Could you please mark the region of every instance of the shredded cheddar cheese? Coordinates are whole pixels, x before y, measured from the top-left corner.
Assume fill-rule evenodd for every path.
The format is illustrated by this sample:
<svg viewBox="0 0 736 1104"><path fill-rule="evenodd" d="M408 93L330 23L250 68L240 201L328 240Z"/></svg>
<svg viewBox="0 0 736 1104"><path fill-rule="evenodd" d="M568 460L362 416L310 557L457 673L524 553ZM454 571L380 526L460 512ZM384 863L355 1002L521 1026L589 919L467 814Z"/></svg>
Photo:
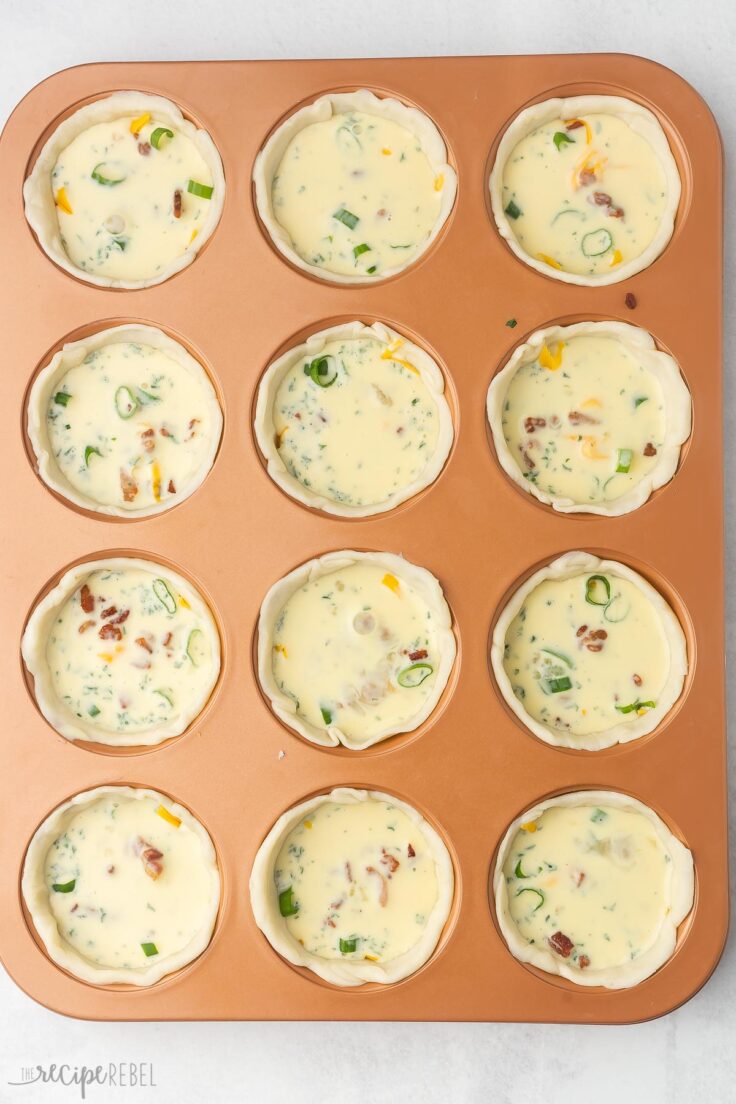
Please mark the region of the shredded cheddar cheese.
<svg viewBox="0 0 736 1104"><path fill-rule="evenodd" d="M537 259L550 266L558 270L562 270L563 267L561 263L556 260L548 255L544 253L537 253Z"/></svg>
<svg viewBox="0 0 736 1104"><path fill-rule="evenodd" d="M138 136L141 130L151 119L151 115L149 112L145 112L140 116L131 121L130 127L130 131L134 136Z"/></svg>
<svg viewBox="0 0 736 1104"><path fill-rule="evenodd" d="M65 187L61 187L58 191L55 198L56 205L67 214L71 215L73 214L73 210L70 204Z"/></svg>
<svg viewBox="0 0 736 1104"><path fill-rule="evenodd" d="M623 258L621 251L618 249L614 249L613 253L609 262L610 266L613 267L620 263Z"/></svg>
<svg viewBox="0 0 736 1104"><path fill-rule="evenodd" d="M444 185L444 174L439 174L435 179L434 188L437 192L441 191Z"/></svg>
<svg viewBox="0 0 736 1104"><path fill-rule="evenodd" d="M179 603L183 608L187 609L191 609L191 605L185 597L180 594L178 597Z"/></svg>
<svg viewBox="0 0 736 1104"><path fill-rule="evenodd" d="M525 832L532 833L536 832L537 826L536 822L532 821L533 822L527 822L522 824L521 827Z"/></svg>
<svg viewBox="0 0 736 1104"><path fill-rule="evenodd" d="M397 578L391 574L387 573L382 577L382 584L387 587L395 593L398 594L399 590L399 582Z"/></svg>
<svg viewBox="0 0 736 1104"><path fill-rule="evenodd" d="M538 359L540 366L546 368L551 371L556 371L561 366L564 346L564 342L558 341L552 349L545 343L542 347Z"/></svg>
<svg viewBox="0 0 736 1104"><path fill-rule="evenodd" d="M586 137L586 142L589 146L592 141L592 131L590 126L584 119L576 118L575 119L565 120L565 126L569 129L572 124L578 123L582 124L585 129Z"/></svg>
<svg viewBox="0 0 736 1104"><path fill-rule="evenodd" d="M179 828L181 824L181 819L176 816L163 806L160 803L156 810L156 814L176 828Z"/></svg>

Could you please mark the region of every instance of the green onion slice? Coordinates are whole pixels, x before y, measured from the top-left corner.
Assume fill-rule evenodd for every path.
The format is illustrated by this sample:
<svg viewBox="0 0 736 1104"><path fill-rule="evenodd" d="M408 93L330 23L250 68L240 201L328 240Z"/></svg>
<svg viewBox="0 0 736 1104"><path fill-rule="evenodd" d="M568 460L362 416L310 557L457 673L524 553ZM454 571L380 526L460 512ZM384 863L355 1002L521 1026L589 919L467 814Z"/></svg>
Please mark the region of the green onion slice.
<svg viewBox="0 0 736 1104"><path fill-rule="evenodd" d="M572 688L571 680L567 675L557 678L546 679L546 685L550 693L557 693L569 690Z"/></svg>
<svg viewBox="0 0 736 1104"><path fill-rule="evenodd" d="M292 916L297 914L299 910L299 905L293 899L293 886L290 886L278 894L278 899L280 914L284 917Z"/></svg>
<svg viewBox="0 0 736 1104"><path fill-rule="evenodd" d="M126 420L131 418L140 405L138 400L134 395L130 388L126 386L120 386L115 393L115 404L117 413L122 419Z"/></svg>
<svg viewBox="0 0 736 1104"><path fill-rule="evenodd" d="M613 597L604 609L603 615L605 620L611 623L617 623L623 621L629 614L631 608L630 603L620 594Z"/></svg>
<svg viewBox="0 0 736 1104"><path fill-rule="evenodd" d="M138 402L142 405L148 405L162 401L160 397L149 392L141 388L136 388L136 395Z"/></svg>
<svg viewBox="0 0 736 1104"><path fill-rule="evenodd" d="M374 274L377 270L377 266L373 265L366 270L368 275L369 274Z"/></svg>
<svg viewBox="0 0 736 1104"><path fill-rule="evenodd" d="M54 397L54 402L65 407L67 406L69 402L72 397L69 393L63 392L57 392Z"/></svg>
<svg viewBox="0 0 736 1104"><path fill-rule="evenodd" d="M169 705L173 708L173 695L172 691L165 689L159 688L154 690L154 692L164 698Z"/></svg>
<svg viewBox="0 0 736 1104"><path fill-rule="evenodd" d="M553 141L558 151L560 150L563 144L575 144L575 140L566 133L564 132L558 131L553 134Z"/></svg>
<svg viewBox="0 0 736 1104"><path fill-rule="evenodd" d="M92 456L92 455L103 456L98 448L94 446L89 445L85 448L84 459L86 468L89 466L89 462Z"/></svg>
<svg viewBox="0 0 736 1104"><path fill-rule="evenodd" d="M640 709L651 709L655 707L656 703L653 701L641 701L637 699L636 701L625 706L615 705L616 710L623 714L627 714Z"/></svg>
<svg viewBox="0 0 736 1104"><path fill-rule="evenodd" d="M308 365L305 365L305 374L309 375L313 382L322 388L326 388L332 385L335 381L337 377L337 370L335 358L329 354L327 355L314 358Z"/></svg>
<svg viewBox="0 0 736 1104"><path fill-rule="evenodd" d="M611 599L611 588L609 580L604 575L592 575L586 580L585 593L585 601L595 606L607 606ZM599 586L602 586L605 591L605 600L599 601Z"/></svg>
<svg viewBox="0 0 736 1104"><path fill-rule="evenodd" d="M95 166L91 174L91 178L101 185L108 186L115 186L121 183L126 179L126 175L120 175L121 169L115 170L112 165L107 165L103 160Z"/></svg>
<svg viewBox="0 0 736 1104"><path fill-rule="evenodd" d="M52 891L59 893L69 893L74 890L76 883L76 879L73 879L68 882L59 884L52 884Z"/></svg>
<svg viewBox="0 0 736 1104"><path fill-rule="evenodd" d="M176 600L167 583L162 578L156 578L153 583L153 592L169 614L173 615L176 611L177 605Z"/></svg>
<svg viewBox="0 0 736 1104"><path fill-rule="evenodd" d="M163 138L174 139L174 132L166 127L157 127L150 135L150 145L156 149L161 149L161 142Z"/></svg>
<svg viewBox="0 0 736 1104"><path fill-rule="evenodd" d="M207 652L205 638L204 634L201 629L195 628L190 633L187 641L186 652L190 660L195 667L201 666L207 658Z"/></svg>
<svg viewBox="0 0 736 1104"><path fill-rule="evenodd" d="M581 244L582 253L587 257L594 257L603 255L612 247L613 243L612 237L608 230L602 228L588 233L583 236Z"/></svg>
<svg viewBox="0 0 736 1104"><path fill-rule="evenodd" d="M354 229L359 221L359 217L344 208L339 208L333 215L332 217L341 222L350 229Z"/></svg>
<svg viewBox="0 0 736 1104"><path fill-rule="evenodd" d="M590 818L592 822L599 823L606 819L608 815L603 809L595 808Z"/></svg>
<svg viewBox="0 0 736 1104"><path fill-rule="evenodd" d="M398 672L397 678L398 684L404 688L414 688L420 685L433 673L434 669L432 665L426 662L416 662Z"/></svg>
<svg viewBox="0 0 736 1104"><path fill-rule="evenodd" d="M360 255L371 250L371 247L365 243L361 243L353 248L354 258L355 256L356 262Z"/></svg>
<svg viewBox="0 0 736 1104"><path fill-rule="evenodd" d="M155 943L149 942L144 942L140 944L144 954L146 957L150 957L158 955L159 951Z"/></svg>
<svg viewBox="0 0 736 1104"><path fill-rule="evenodd" d="M553 656L561 661L571 668L574 666L572 660L563 652L547 647L542 647L541 651Z"/></svg>
<svg viewBox="0 0 736 1104"><path fill-rule="evenodd" d="M357 136L349 126L341 125L336 132L336 142L346 151L356 152L362 149L362 144Z"/></svg>
<svg viewBox="0 0 736 1104"><path fill-rule="evenodd" d="M559 218L568 215L573 215L578 218L584 220L585 216L582 212L574 208L564 208L555 214L550 225L554 225Z"/></svg>
<svg viewBox="0 0 736 1104"><path fill-rule="evenodd" d="M329 725L332 723L333 717L331 710L327 709L328 708L322 706L320 709L321 714L325 724Z"/></svg>
<svg viewBox="0 0 736 1104"><path fill-rule="evenodd" d="M516 866L514 870L514 876L518 879L525 879L530 877L533 875L528 875L523 872L522 866L523 856L518 859Z"/></svg>
<svg viewBox="0 0 736 1104"><path fill-rule="evenodd" d="M517 897L524 893L531 893L537 895L539 899L537 904L532 911L535 912L539 910L545 903L545 898L544 894L541 890L530 887L521 887L516 894Z"/></svg>
<svg viewBox="0 0 736 1104"><path fill-rule="evenodd" d="M192 194L201 198L209 199L213 196L214 187L209 185L203 184L192 179L189 179L187 186L187 191Z"/></svg>
<svg viewBox="0 0 736 1104"><path fill-rule="evenodd" d="M639 396L634 398L634 405L635 409L644 403L648 401L649 396Z"/></svg>
<svg viewBox="0 0 736 1104"><path fill-rule="evenodd" d="M520 207L511 199L504 209L504 213L510 218L515 220L519 218L523 213Z"/></svg>
<svg viewBox="0 0 736 1104"><path fill-rule="evenodd" d="M511 318L506 321L505 326L511 329L515 328L518 323L515 318Z"/></svg>
<svg viewBox="0 0 736 1104"><path fill-rule="evenodd" d="M95 704L91 704L88 709L88 715L93 718L99 715L101 711L100 711L99 707Z"/></svg>
<svg viewBox="0 0 736 1104"><path fill-rule="evenodd" d="M357 949L357 937L349 939L339 938L339 948L342 954L354 953Z"/></svg>
<svg viewBox="0 0 736 1104"><path fill-rule="evenodd" d="M626 448L617 450L617 460L616 473L629 473L633 457L633 450Z"/></svg>

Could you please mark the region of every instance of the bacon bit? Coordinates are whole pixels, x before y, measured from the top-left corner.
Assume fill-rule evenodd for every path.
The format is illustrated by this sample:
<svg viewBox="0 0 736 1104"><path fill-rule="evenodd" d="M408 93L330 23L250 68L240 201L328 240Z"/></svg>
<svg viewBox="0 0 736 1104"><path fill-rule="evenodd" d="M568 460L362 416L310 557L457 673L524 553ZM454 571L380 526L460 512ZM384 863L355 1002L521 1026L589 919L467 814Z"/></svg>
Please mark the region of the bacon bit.
<svg viewBox="0 0 736 1104"><path fill-rule="evenodd" d="M573 410L568 415L568 419L572 425L587 424L599 424L599 420L589 415L577 410Z"/></svg>
<svg viewBox="0 0 736 1104"><path fill-rule="evenodd" d="M352 874L351 865L349 861L345 861L345 871L348 882L353 883L353 878Z"/></svg>
<svg viewBox="0 0 736 1104"><path fill-rule="evenodd" d="M425 649L420 649L408 653L408 657L412 662L426 658L428 655L428 651Z"/></svg>
<svg viewBox="0 0 736 1104"><path fill-rule="evenodd" d="M584 123L578 119L576 119L566 124L566 130L569 131L577 129L583 127Z"/></svg>
<svg viewBox="0 0 736 1104"><path fill-rule="evenodd" d="M112 606L102 611L101 617L104 619L114 616L118 612L116 606Z"/></svg>
<svg viewBox="0 0 736 1104"><path fill-rule="evenodd" d="M188 440L192 439L196 434L194 426L199 423L200 419L196 418L192 418L188 424L189 434Z"/></svg>
<svg viewBox="0 0 736 1104"><path fill-rule="evenodd" d="M152 655L153 651L147 639L143 637L135 638L135 643L145 650Z"/></svg>
<svg viewBox="0 0 736 1104"><path fill-rule="evenodd" d="M78 630L79 634L83 634L91 627L95 626L96 622L92 620L86 620L79 626Z"/></svg>
<svg viewBox="0 0 736 1104"><path fill-rule="evenodd" d="M108 622L101 626L99 633L100 638L104 640L109 639L114 639L118 641L122 639L122 630L115 624L111 622Z"/></svg>
<svg viewBox="0 0 736 1104"><path fill-rule="evenodd" d="M411 843L408 844L407 853L409 858L411 858L415 857L416 853Z"/></svg>
<svg viewBox="0 0 736 1104"><path fill-rule="evenodd" d="M635 309L637 305L637 300L634 294L630 292L628 292L625 297L624 301L627 308L631 310Z"/></svg>
<svg viewBox="0 0 736 1104"><path fill-rule="evenodd" d="M389 868L389 876L399 868L400 864L396 858L387 852L385 848L382 848L382 854L381 863Z"/></svg>
<svg viewBox="0 0 736 1104"><path fill-rule="evenodd" d="M377 211L377 217L381 218L385 218L386 217L388 213L386 209L382 208Z"/></svg>
<svg viewBox="0 0 736 1104"><path fill-rule="evenodd" d="M138 150L141 155L145 156L149 156L151 151L151 146L149 142L138 142Z"/></svg>
<svg viewBox="0 0 736 1104"><path fill-rule="evenodd" d="M94 598L89 587L86 583L81 587L80 598L81 607L84 612L89 613L94 610Z"/></svg>
<svg viewBox="0 0 736 1104"><path fill-rule="evenodd" d="M546 418L529 416L524 419L524 428L527 433L530 434L534 433L536 428L542 428L546 426Z"/></svg>
<svg viewBox="0 0 736 1104"><path fill-rule="evenodd" d="M133 502L138 493L138 485L133 477L121 469L120 474L120 481L124 502Z"/></svg>
<svg viewBox="0 0 736 1104"><path fill-rule="evenodd" d="M596 173L587 168L583 168L580 172L578 178L581 185L587 185L596 182L597 178Z"/></svg>
<svg viewBox="0 0 736 1104"><path fill-rule="evenodd" d="M596 653L602 651L604 645L603 643L607 638L608 635L606 630L601 629L591 631L583 638L582 643L589 651Z"/></svg>
<svg viewBox="0 0 736 1104"><path fill-rule="evenodd" d="M590 958L586 955L580 955L578 959L578 967L582 970L587 968L590 964Z"/></svg>
<svg viewBox="0 0 736 1104"><path fill-rule="evenodd" d="M181 218L182 210L182 192L179 188L174 191L173 204L173 213L175 218L177 219Z"/></svg>
<svg viewBox="0 0 736 1104"><path fill-rule="evenodd" d="M139 836L133 846L135 854L140 858L143 863L145 874L153 880L157 879L163 871L163 863L160 861L163 857L163 853L155 848L149 843Z"/></svg>
<svg viewBox="0 0 736 1104"><path fill-rule="evenodd" d="M108 866L107 871L108 874L113 874L115 871L115 866L116 865L112 864Z"/></svg>
<svg viewBox="0 0 736 1104"><path fill-rule="evenodd" d="M585 872L579 869L575 869L570 872L570 875L576 887L579 887L586 878Z"/></svg>
<svg viewBox="0 0 736 1104"><path fill-rule="evenodd" d="M657 455L657 450L651 442L648 442L645 446L643 452L645 456L649 457Z"/></svg>
<svg viewBox="0 0 736 1104"><path fill-rule="evenodd" d="M635 673L632 677L634 684L638 687L642 686L643 681L640 675Z"/></svg>
<svg viewBox="0 0 736 1104"><path fill-rule="evenodd" d="M78 902L72 906L70 912L73 913L77 910L79 906Z"/></svg>
<svg viewBox="0 0 736 1104"><path fill-rule="evenodd" d="M162 436L169 438L173 437L173 434L169 431L167 427L162 426L159 431Z"/></svg>
<svg viewBox="0 0 736 1104"><path fill-rule="evenodd" d="M151 452L155 447L155 431L151 428L149 428L141 431L140 436L142 440L144 449L147 452Z"/></svg>
<svg viewBox="0 0 736 1104"><path fill-rule="evenodd" d="M117 617L115 617L111 623L114 625L118 625L125 622L129 616L131 610L127 609L120 612Z"/></svg>
<svg viewBox="0 0 736 1104"><path fill-rule="evenodd" d="M521 450L522 457L527 468L531 471L535 469L535 462L526 449Z"/></svg>
<svg viewBox="0 0 736 1104"><path fill-rule="evenodd" d="M336 925L334 921L329 917L326 920L326 924L332 928L336 928Z"/></svg>
<svg viewBox="0 0 736 1104"><path fill-rule="evenodd" d="M367 873L376 875L381 880L381 886L379 898L379 904L382 908L386 906L388 897L388 891L387 880L383 874L373 866L370 866L365 868Z"/></svg>
<svg viewBox="0 0 736 1104"><path fill-rule="evenodd" d="M168 632L165 637L163 641L164 646L167 647L170 645L173 635L171 632Z"/></svg>
<svg viewBox="0 0 736 1104"><path fill-rule="evenodd" d="M547 941L551 948L563 958L568 958L573 950L574 944L563 932L559 931L548 937Z"/></svg>
<svg viewBox="0 0 736 1104"><path fill-rule="evenodd" d="M580 626L576 633L576 636L579 637L583 636L588 630L587 624Z"/></svg>
<svg viewBox="0 0 736 1104"><path fill-rule="evenodd" d="M175 485L173 479L170 479L168 485L167 489L169 494L175 494L176 490Z"/></svg>
<svg viewBox="0 0 736 1104"><path fill-rule="evenodd" d="M624 218L624 209L614 205L611 196L606 193L600 191L596 191L588 195L588 202L595 206L605 207L607 216L615 218Z"/></svg>

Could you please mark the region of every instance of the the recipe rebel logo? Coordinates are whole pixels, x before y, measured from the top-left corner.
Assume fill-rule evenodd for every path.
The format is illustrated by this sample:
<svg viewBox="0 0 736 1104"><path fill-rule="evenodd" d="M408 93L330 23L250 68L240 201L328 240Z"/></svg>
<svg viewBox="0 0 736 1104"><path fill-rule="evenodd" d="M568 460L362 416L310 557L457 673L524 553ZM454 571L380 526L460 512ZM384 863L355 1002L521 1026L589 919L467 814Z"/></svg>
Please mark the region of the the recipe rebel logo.
<svg viewBox="0 0 736 1104"><path fill-rule="evenodd" d="M105 1065L90 1066L73 1066L65 1063L59 1064L25 1066L21 1068L19 1079L8 1080L7 1085L14 1087L22 1087L34 1084L53 1084L69 1088L77 1087L80 1099L84 1100L88 1099L88 1089L94 1086L103 1086L107 1088L134 1089L157 1088L152 1063L134 1062L112 1062Z"/></svg>

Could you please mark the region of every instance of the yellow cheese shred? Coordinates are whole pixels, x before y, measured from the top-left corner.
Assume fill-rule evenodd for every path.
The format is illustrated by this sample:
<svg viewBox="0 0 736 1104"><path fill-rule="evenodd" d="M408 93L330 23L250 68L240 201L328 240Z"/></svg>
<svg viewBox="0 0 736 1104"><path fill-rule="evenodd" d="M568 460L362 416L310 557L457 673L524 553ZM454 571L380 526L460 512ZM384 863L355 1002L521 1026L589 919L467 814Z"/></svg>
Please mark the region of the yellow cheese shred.
<svg viewBox="0 0 736 1104"><path fill-rule="evenodd" d="M130 131L134 136L138 136L142 128L151 120L151 116L150 112L145 112L140 116L132 120L130 126Z"/></svg>
<svg viewBox="0 0 736 1104"><path fill-rule="evenodd" d="M564 342L560 341L551 348L545 342L537 360L541 366L551 371L556 371L561 366L564 346Z"/></svg>
<svg viewBox="0 0 736 1104"><path fill-rule="evenodd" d="M556 260L548 255L543 253L538 253L536 258L540 260L544 263L558 270L562 270L563 267L561 263Z"/></svg>
<svg viewBox="0 0 736 1104"><path fill-rule="evenodd" d="M536 832L537 828L537 823L533 821L521 824L521 827L525 832L532 833Z"/></svg>
<svg viewBox="0 0 736 1104"><path fill-rule="evenodd" d="M397 594L399 593L399 580L393 575L388 573L384 575L381 583Z"/></svg>
<svg viewBox="0 0 736 1104"><path fill-rule="evenodd" d="M177 817L161 804L160 803L156 810L156 814L176 828L179 828L181 824L181 819Z"/></svg>
<svg viewBox="0 0 736 1104"><path fill-rule="evenodd" d="M70 204L65 187L61 187L58 191L55 198L56 205L67 214L71 215L73 214L73 210Z"/></svg>
<svg viewBox="0 0 736 1104"><path fill-rule="evenodd" d="M179 594L178 599L179 603L183 608L187 609L191 609L191 605L183 595Z"/></svg>

